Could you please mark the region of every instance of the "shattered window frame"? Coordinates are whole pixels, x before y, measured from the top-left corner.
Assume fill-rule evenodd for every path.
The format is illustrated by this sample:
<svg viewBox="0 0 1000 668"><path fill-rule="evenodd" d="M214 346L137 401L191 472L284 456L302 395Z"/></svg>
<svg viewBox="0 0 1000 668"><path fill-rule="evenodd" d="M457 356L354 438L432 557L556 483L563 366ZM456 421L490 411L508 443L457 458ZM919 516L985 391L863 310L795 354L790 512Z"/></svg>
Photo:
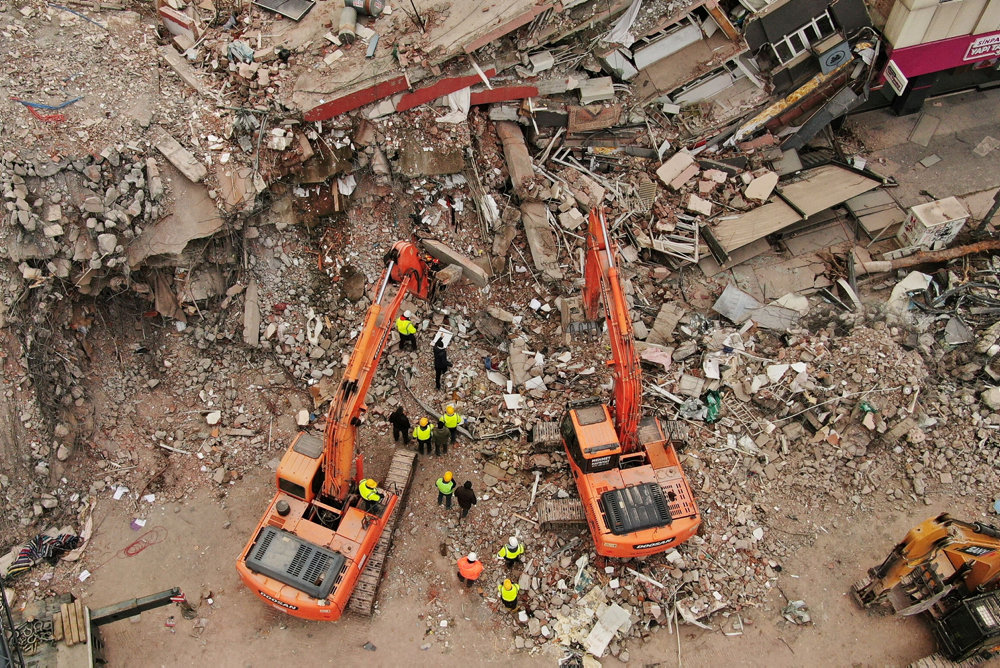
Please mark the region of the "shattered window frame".
<svg viewBox="0 0 1000 668"><path fill-rule="evenodd" d="M780 40L770 44L772 51L779 63L783 66L811 48L812 44L816 44L837 32L837 28L832 19L827 9L821 14L817 16L800 28L786 35ZM793 38L799 45L798 49L793 42Z"/></svg>

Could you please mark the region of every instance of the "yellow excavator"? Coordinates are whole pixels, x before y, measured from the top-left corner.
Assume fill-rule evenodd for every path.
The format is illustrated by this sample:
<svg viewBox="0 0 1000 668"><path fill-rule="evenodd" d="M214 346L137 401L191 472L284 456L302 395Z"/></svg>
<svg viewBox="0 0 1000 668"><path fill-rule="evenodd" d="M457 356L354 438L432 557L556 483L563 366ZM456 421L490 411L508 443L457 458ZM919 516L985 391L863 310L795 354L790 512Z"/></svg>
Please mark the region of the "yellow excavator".
<svg viewBox="0 0 1000 668"><path fill-rule="evenodd" d="M942 514L913 527L882 564L871 569L867 578L855 584L851 592L862 608L875 609L902 615L928 613L940 653L914 664L920 666L942 666L985 659L1000 653L1000 543L1000 529L980 522L965 522Z"/></svg>

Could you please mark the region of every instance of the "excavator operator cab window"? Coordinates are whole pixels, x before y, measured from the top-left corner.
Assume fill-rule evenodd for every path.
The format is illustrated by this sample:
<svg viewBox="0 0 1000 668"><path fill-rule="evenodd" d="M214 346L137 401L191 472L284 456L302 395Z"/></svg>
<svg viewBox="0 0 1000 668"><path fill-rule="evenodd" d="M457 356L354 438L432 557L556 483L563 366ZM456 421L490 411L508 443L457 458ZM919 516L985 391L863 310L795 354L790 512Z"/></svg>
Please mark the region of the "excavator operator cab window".
<svg viewBox="0 0 1000 668"><path fill-rule="evenodd" d="M306 497L305 489L300 485L283 478L279 478L278 483L278 488L282 491L303 501Z"/></svg>

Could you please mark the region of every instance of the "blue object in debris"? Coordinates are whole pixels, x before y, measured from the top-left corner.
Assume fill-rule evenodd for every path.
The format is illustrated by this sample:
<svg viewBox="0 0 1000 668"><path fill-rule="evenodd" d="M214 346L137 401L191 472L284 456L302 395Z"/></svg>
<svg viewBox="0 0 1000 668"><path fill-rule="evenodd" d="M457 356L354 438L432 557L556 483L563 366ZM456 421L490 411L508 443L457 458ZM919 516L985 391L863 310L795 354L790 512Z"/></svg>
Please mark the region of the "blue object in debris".
<svg viewBox="0 0 1000 668"><path fill-rule="evenodd" d="M1000 499L998 499L994 502L993 506L994 510L999 514L1000 514Z"/></svg>
<svg viewBox="0 0 1000 668"><path fill-rule="evenodd" d="M373 58L379 39L379 35L375 34L370 38L366 54L366 58Z"/></svg>

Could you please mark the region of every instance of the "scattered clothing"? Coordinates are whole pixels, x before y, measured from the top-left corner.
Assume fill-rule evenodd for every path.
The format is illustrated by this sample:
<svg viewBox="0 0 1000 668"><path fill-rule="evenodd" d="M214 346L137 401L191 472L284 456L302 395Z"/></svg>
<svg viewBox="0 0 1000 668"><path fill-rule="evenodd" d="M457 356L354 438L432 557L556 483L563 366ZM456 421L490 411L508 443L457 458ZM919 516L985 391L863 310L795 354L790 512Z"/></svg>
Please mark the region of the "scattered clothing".
<svg viewBox="0 0 1000 668"><path fill-rule="evenodd" d="M81 537L70 534L61 534L54 536L39 534L21 548L16 558L8 568L6 574L8 578L25 572L41 561L47 560L54 564L58 557L65 553L77 548L84 541Z"/></svg>

